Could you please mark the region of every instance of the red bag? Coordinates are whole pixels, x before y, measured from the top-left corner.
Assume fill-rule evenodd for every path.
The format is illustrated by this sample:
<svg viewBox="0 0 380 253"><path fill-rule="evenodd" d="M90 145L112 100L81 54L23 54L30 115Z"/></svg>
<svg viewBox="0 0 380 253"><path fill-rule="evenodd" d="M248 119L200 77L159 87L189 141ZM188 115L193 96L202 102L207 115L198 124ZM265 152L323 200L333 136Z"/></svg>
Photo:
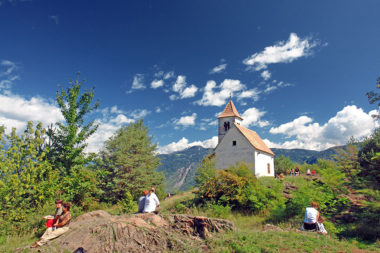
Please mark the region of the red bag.
<svg viewBox="0 0 380 253"><path fill-rule="evenodd" d="M48 219L45 225L47 228L54 226L53 225L54 220L52 219Z"/></svg>

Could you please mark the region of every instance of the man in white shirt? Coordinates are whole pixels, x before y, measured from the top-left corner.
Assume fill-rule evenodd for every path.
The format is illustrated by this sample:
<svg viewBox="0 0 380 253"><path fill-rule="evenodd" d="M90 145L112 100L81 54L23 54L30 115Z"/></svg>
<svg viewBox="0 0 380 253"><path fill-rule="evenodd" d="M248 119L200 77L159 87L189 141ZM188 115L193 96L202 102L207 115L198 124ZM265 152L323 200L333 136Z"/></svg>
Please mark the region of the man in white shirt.
<svg viewBox="0 0 380 253"><path fill-rule="evenodd" d="M143 212L146 213L151 213L155 211L156 211L157 207L159 207L160 203L158 198L155 193L155 188L152 187L149 192L145 199L145 204Z"/></svg>

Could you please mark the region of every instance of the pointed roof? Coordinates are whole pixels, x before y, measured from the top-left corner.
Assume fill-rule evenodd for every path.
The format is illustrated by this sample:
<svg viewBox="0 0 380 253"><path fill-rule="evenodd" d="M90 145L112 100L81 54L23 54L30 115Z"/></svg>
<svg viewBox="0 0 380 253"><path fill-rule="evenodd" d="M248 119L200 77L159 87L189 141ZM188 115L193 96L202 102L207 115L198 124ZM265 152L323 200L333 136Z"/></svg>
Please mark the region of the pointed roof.
<svg viewBox="0 0 380 253"><path fill-rule="evenodd" d="M234 124L239 131L243 134L255 149L259 150L272 155L274 156L274 154L271 150L264 142L259 136L257 133L240 125L236 123L234 123Z"/></svg>
<svg viewBox="0 0 380 253"><path fill-rule="evenodd" d="M226 106L224 110L218 117L219 118L232 117L236 117L240 119L240 120L244 120L243 119L239 114L236 109L231 99L230 99Z"/></svg>

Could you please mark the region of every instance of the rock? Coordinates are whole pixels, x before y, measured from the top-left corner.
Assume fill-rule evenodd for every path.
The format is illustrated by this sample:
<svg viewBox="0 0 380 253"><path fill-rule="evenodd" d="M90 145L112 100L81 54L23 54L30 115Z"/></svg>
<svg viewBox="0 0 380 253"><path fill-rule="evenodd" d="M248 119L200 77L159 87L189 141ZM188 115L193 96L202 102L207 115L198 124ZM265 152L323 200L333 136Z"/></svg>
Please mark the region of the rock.
<svg viewBox="0 0 380 253"><path fill-rule="evenodd" d="M39 248L40 252L72 252L81 247L89 253L136 252L151 252L184 251L187 246L204 248L204 239L211 237L213 232L221 232L234 229L234 224L230 221L219 219L212 219L205 217L185 215L170 215L166 218L160 215L151 213L117 216L113 216L104 211L94 211L80 216L71 222L69 231L58 238Z"/></svg>

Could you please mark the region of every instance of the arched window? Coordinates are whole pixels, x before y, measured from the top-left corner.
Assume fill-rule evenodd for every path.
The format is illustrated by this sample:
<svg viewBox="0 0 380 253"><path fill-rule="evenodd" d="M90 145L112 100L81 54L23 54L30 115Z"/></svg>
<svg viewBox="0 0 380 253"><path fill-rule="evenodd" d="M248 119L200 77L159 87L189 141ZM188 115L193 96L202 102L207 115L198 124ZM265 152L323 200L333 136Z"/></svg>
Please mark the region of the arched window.
<svg viewBox="0 0 380 253"><path fill-rule="evenodd" d="M271 173L270 168L270 163L267 163L267 169L269 175Z"/></svg>

